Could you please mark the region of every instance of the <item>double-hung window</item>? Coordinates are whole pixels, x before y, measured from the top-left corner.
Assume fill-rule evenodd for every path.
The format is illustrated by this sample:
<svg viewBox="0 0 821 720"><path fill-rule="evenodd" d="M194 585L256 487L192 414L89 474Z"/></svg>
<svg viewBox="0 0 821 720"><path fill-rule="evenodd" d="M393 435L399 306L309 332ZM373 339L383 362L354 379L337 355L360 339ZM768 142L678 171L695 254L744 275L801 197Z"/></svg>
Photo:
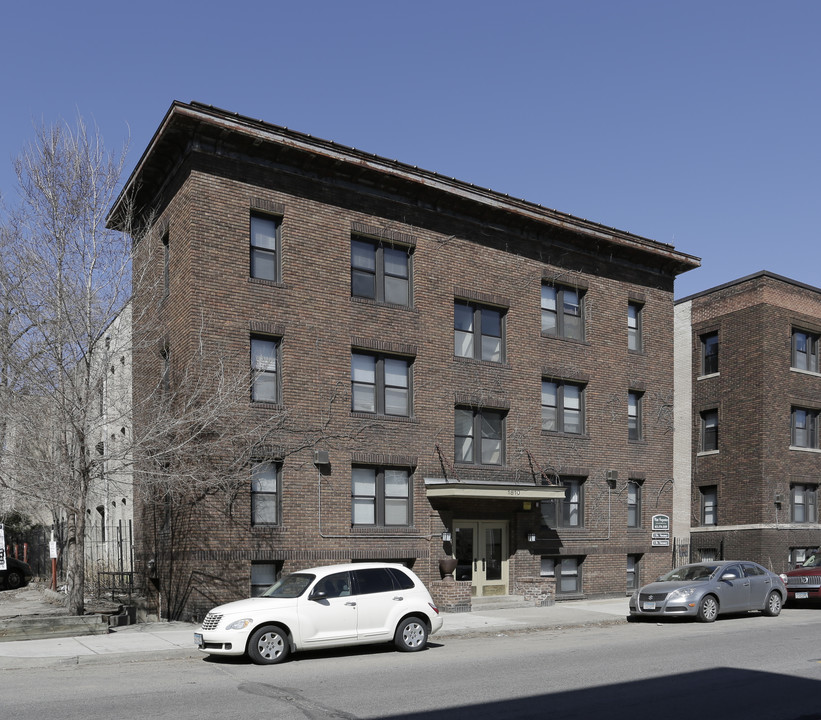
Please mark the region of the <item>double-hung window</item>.
<svg viewBox="0 0 821 720"><path fill-rule="evenodd" d="M279 373L278 368L279 342L273 339L260 337L251 337L251 344L252 401L259 402L275 403L279 402Z"/></svg>
<svg viewBox="0 0 821 720"><path fill-rule="evenodd" d="M627 573L627 585L626 589L630 591L638 589L640 586L640 577L641 555L632 555L627 555L627 565L626 569Z"/></svg>
<svg viewBox="0 0 821 720"><path fill-rule="evenodd" d="M819 335L810 333L804 331L794 330L792 334L792 351L791 366L795 369L819 373L819 355L818 351L819 343Z"/></svg>
<svg viewBox="0 0 821 720"><path fill-rule="evenodd" d="M641 527L641 492L642 488L640 483L634 480L630 480L627 486L627 502L628 528L637 528Z"/></svg>
<svg viewBox="0 0 821 720"><path fill-rule="evenodd" d="M791 445L795 447L811 449L819 449L819 433L818 429L819 425L819 413L818 411L794 407L791 412Z"/></svg>
<svg viewBox="0 0 821 720"><path fill-rule="evenodd" d="M717 486L706 486L700 488L701 504L701 525L706 526L713 526L717 525Z"/></svg>
<svg viewBox="0 0 821 720"><path fill-rule="evenodd" d="M279 508L281 467L279 463L271 461L260 461L255 463L251 470L251 519L252 525L280 525L280 513Z"/></svg>
<svg viewBox="0 0 821 720"><path fill-rule="evenodd" d="M504 344L504 316L502 310L458 301L454 305L454 352L456 356L499 363L504 362L505 357Z"/></svg>
<svg viewBox="0 0 821 720"><path fill-rule="evenodd" d="M817 509L817 485L793 484L790 489L791 491L791 522L796 523L816 523L818 518Z"/></svg>
<svg viewBox="0 0 821 720"><path fill-rule="evenodd" d="M583 305L583 297L581 291L577 289L558 285L543 284L541 290L541 312L542 334L559 337L580 340L584 340Z"/></svg>
<svg viewBox="0 0 821 720"><path fill-rule="evenodd" d="M581 528L584 524L584 478L562 478L562 484L565 490L565 497L561 499L554 499L542 501L541 505L542 519L542 524L550 528Z"/></svg>
<svg viewBox="0 0 821 720"><path fill-rule="evenodd" d="M642 304L635 302L628 302L628 315L627 319L628 333L628 350L634 352L640 352L642 349Z"/></svg>
<svg viewBox="0 0 821 720"><path fill-rule="evenodd" d="M635 391L628 391L628 439L635 441L641 440L643 436L642 431L642 415L643 393Z"/></svg>
<svg viewBox="0 0 821 720"><path fill-rule="evenodd" d="M252 562L251 567L251 597L258 597L273 584L276 582L281 572L282 562Z"/></svg>
<svg viewBox="0 0 821 720"><path fill-rule="evenodd" d="M701 375L707 375L715 374L719 372L719 343L718 332L712 332L701 336L700 340L701 344Z"/></svg>
<svg viewBox="0 0 821 720"><path fill-rule="evenodd" d="M279 280L280 231L278 221L272 217L258 214L252 214L250 220L250 276L254 278L275 282Z"/></svg>
<svg viewBox="0 0 821 720"><path fill-rule="evenodd" d="M352 524L368 526L407 526L411 524L411 491L410 470L401 468L360 466L353 466L352 471Z"/></svg>
<svg viewBox="0 0 821 720"><path fill-rule="evenodd" d="M701 451L704 452L718 451L718 409L713 409L701 412Z"/></svg>
<svg viewBox="0 0 821 720"><path fill-rule="evenodd" d="M354 237L351 241L351 296L371 299L378 302L404 306L411 306L411 285L410 281L411 263L411 255L408 248L364 238Z"/></svg>
<svg viewBox="0 0 821 720"><path fill-rule="evenodd" d="M584 386L579 384L560 381L542 380L542 430L550 432L561 432L571 434L584 434Z"/></svg>
<svg viewBox="0 0 821 720"><path fill-rule="evenodd" d="M457 463L496 465L502 465L504 461L504 413L498 410L476 409L457 407L455 411L455 428L454 435L455 459Z"/></svg>
<svg viewBox="0 0 821 720"><path fill-rule="evenodd" d="M557 595L577 593L582 592L581 559L574 557L563 557L559 558L541 557L541 577L555 577Z"/></svg>
<svg viewBox="0 0 821 720"><path fill-rule="evenodd" d="M409 359L375 354L355 353L351 357L351 411L408 417L411 415L411 364Z"/></svg>

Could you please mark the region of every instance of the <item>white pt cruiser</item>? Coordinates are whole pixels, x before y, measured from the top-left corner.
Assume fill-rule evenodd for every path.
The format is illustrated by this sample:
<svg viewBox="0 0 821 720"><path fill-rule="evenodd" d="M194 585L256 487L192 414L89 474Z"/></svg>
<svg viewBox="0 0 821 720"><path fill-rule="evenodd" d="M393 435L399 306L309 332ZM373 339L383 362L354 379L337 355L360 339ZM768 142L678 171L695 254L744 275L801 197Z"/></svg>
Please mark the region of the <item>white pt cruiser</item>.
<svg viewBox="0 0 821 720"><path fill-rule="evenodd" d="M272 664L281 662L293 651L393 641L399 650L413 652L425 648L429 636L441 629L443 620L427 589L413 572L401 565L381 563L354 563L307 569L285 576L259 596L222 605L211 610L194 636L196 646L205 653L216 655L248 655L256 664Z"/></svg>

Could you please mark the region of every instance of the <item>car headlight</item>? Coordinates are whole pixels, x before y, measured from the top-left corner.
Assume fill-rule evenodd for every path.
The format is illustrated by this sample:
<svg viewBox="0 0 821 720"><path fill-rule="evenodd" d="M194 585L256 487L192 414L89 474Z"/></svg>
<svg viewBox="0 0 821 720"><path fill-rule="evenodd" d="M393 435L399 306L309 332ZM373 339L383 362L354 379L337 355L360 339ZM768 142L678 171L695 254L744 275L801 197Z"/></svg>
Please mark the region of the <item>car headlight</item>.
<svg viewBox="0 0 821 720"><path fill-rule="evenodd" d="M232 622L228 625L226 627L227 630L240 630L244 629L250 625L254 621L250 618L244 618Z"/></svg>
<svg viewBox="0 0 821 720"><path fill-rule="evenodd" d="M668 601L672 601L687 600L691 598L697 591L697 589L693 587L689 587L687 588L681 588L674 591L668 596Z"/></svg>
<svg viewBox="0 0 821 720"><path fill-rule="evenodd" d="M786 585L788 581L788 576L785 574L783 573L779 575L780 578Z"/></svg>

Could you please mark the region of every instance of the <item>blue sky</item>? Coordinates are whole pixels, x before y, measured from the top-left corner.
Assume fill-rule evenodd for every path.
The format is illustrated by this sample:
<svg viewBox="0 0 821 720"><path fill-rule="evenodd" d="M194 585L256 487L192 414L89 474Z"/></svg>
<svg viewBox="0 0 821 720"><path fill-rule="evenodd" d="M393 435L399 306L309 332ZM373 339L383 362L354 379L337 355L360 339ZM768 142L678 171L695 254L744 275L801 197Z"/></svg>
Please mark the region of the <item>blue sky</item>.
<svg viewBox="0 0 821 720"><path fill-rule="evenodd" d="M676 279L677 298L765 269L821 287L821 202L819 196L821 147L821 3L808 0L571 1L399 0L193 2L177 1L4 3L0 28L0 90L0 194L14 203L13 157L33 138L33 125L83 117L98 126L110 149L130 139L129 173L173 100L203 102L447 175L659 241L701 258L704 266Z"/></svg>

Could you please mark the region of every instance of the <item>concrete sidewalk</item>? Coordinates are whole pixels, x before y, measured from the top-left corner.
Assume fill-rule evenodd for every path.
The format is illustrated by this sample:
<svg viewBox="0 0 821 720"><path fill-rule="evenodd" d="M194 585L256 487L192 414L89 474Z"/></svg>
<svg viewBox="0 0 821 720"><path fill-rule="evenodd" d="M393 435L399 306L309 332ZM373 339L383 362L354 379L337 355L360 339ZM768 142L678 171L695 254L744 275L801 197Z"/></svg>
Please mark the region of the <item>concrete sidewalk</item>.
<svg viewBox="0 0 821 720"><path fill-rule="evenodd" d="M142 661L186 657L204 657L193 645L193 634L198 626L192 623L167 622L163 623L146 623L120 627L108 634L15 641L0 643L0 669L10 669L68 664L87 664L112 661L115 656L118 661ZM626 622L625 618L628 613L628 597L611 599L572 601L561 602L549 607L488 610L465 613L444 613L444 628L432 638L433 643L451 637L495 633L521 632Z"/></svg>

